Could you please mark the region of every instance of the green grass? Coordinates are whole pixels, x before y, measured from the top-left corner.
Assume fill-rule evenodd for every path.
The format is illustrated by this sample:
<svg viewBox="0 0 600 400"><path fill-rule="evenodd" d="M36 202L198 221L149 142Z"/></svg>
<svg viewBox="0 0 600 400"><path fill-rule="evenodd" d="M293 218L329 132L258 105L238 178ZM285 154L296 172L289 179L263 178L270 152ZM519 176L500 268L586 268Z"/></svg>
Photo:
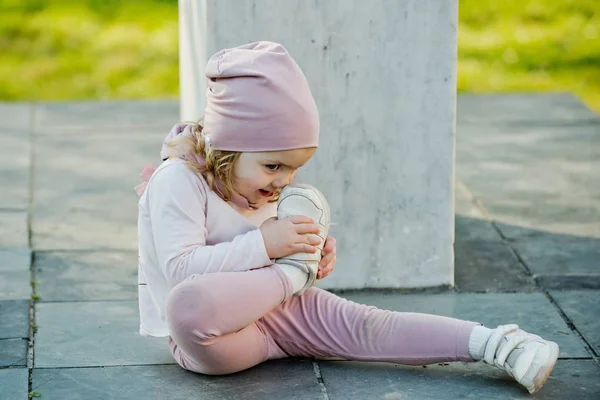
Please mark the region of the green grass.
<svg viewBox="0 0 600 400"><path fill-rule="evenodd" d="M84 0L80 1L40 0L0 0L0 49L2 56L0 67L0 98L7 100L46 100L175 97L178 92L178 44L177 1L139 0Z"/></svg>
<svg viewBox="0 0 600 400"><path fill-rule="evenodd" d="M179 93L177 0L0 0L0 100L15 100L117 99L177 97ZM592 108L600 113L600 0L459 0L458 90L462 92L569 91L578 95Z"/></svg>
<svg viewBox="0 0 600 400"><path fill-rule="evenodd" d="M458 87L459 92L564 91L574 92L592 108L600 113L600 0L460 0L459 12Z"/></svg>

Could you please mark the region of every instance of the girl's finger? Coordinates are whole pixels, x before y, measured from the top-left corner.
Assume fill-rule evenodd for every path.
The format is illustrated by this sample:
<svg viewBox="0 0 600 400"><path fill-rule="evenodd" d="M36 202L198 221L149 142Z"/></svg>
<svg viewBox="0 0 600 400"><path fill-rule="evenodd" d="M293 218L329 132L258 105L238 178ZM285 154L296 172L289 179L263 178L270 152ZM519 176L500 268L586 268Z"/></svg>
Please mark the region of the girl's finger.
<svg viewBox="0 0 600 400"><path fill-rule="evenodd" d="M335 255L332 255L332 257L330 261L326 264L318 271L324 274L324 276L326 276L334 269L336 261L336 259Z"/></svg>
<svg viewBox="0 0 600 400"><path fill-rule="evenodd" d="M334 252L334 251L336 247L336 241L334 237L328 236L325 243L324 251L325 251L328 253Z"/></svg>
<svg viewBox="0 0 600 400"><path fill-rule="evenodd" d="M318 234L320 231L319 225L312 223L300 223L302 224L297 224L294 226L296 233L301 234L308 234L306 233Z"/></svg>
<svg viewBox="0 0 600 400"><path fill-rule="evenodd" d="M328 238L323 249L322 253L323 255L330 254L335 254L336 252L335 240L333 242Z"/></svg>
<svg viewBox="0 0 600 400"><path fill-rule="evenodd" d="M333 261L335 256L333 253L329 253L321 259L321 261L319 265L319 269L324 269L327 265Z"/></svg>
<svg viewBox="0 0 600 400"><path fill-rule="evenodd" d="M321 278L323 278L327 276L332 272L334 268L335 262L331 262L331 263L327 265L324 269L318 272L318 276Z"/></svg>
<svg viewBox="0 0 600 400"><path fill-rule="evenodd" d="M320 243L321 245L322 239L321 238L317 236L313 236L305 235L306 236L302 236L302 240L309 244L316 246L318 246Z"/></svg>
<svg viewBox="0 0 600 400"><path fill-rule="evenodd" d="M297 215L293 216L287 217L292 223L297 224L315 224L315 221L309 217L301 215Z"/></svg>
<svg viewBox="0 0 600 400"><path fill-rule="evenodd" d="M326 265L323 271L329 273L334 269L335 265L335 257L334 259L333 259Z"/></svg>
<svg viewBox="0 0 600 400"><path fill-rule="evenodd" d="M316 253L320 250L318 248L312 245L304 243L297 243L299 244L294 244L290 249L294 252L291 254L300 253Z"/></svg>

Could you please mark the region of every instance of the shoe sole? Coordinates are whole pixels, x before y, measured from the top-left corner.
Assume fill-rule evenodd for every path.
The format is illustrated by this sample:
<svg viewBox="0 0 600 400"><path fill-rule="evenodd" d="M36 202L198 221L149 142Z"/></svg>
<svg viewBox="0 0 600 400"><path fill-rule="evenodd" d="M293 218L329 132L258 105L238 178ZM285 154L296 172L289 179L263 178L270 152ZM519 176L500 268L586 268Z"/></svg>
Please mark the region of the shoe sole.
<svg viewBox="0 0 600 400"><path fill-rule="evenodd" d="M549 342L550 354L548 360L538 371L536 375L533 379L533 386L528 386L527 389L531 395L541 389L550 375L557 360L559 352L559 348L557 344L553 342Z"/></svg>

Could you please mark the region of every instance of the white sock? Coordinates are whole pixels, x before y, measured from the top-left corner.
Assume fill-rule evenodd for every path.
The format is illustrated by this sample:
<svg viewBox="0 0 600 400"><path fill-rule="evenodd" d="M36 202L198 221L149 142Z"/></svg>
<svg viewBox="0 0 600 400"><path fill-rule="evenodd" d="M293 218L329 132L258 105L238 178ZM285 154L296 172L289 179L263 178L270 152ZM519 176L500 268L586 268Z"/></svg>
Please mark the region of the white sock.
<svg viewBox="0 0 600 400"><path fill-rule="evenodd" d="M479 325L474 327L470 335L468 347L470 356L475 360L479 360L483 359L486 346L493 330Z"/></svg>
<svg viewBox="0 0 600 400"><path fill-rule="evenodd" d="M293 292L295 293L304 287L308 279L308 274L300 269L294 266L286 264L278 264L282 271L285 273L292 283L293 287Z"/></svg>

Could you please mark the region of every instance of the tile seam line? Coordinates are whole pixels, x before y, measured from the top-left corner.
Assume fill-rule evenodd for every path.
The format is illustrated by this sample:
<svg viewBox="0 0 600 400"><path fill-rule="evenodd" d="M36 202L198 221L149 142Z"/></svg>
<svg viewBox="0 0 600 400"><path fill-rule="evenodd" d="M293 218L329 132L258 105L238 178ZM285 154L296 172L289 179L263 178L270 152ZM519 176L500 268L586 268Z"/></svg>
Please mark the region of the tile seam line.
<svg viewBox="0 0 600 400"><path fill-rule="evenodd" d="M313 359L312 361L313 371L314 371L317 382L321 391L322 396L324 400L330 400L324 380L323 381L321 370L317 360Z"/></svg>
<svg viewBox="0 0 600 400"><path fill-rule="evenodd" d="M129 249L104 247L100 247L96 248L72 249L65 248L45 249L35 249L35 253L39 254L54 253L77 253L77 254L81 253L102 252L125 253L136 253L137 249L133 248Z"/></svg>
<svg viewBox="0 0 600 400"><path fill-rule="evenodd" d="M137 301L137 298L130 298L112 299L108 298L100 299L68 299L64 300L50 299L46 299L40 294L40 299L35 302L39 305L46 304L59 304L82 303L108 303L131 302ZM480 295L485 295L489 294L493 295L498 294L510 295L515 294L525 294L529 295L534 294L545 294L537 287L535 291L521 291L517 290L509 291L496 291L492 292L480 291L464 291L458 292L450 291L439 293L424 293L424 295L432 296L459 295L463 294ZM404 295L422 295L418 292L414 293L408 292L410 293L398 293Z"/></svg>
<svg viewBox="0 0 600 400"><path fill-rule="evenodd" d="M121 299L95 299L73 300L44 300L40 296L40 300L35 303L39 305L46 304L60 304L83 303L110 303L137 302L138 300L137 298Z"/></svg>
<svg viewBox="0 0 600 400"><path fill-rule="evenodd" d="M81 138L81 134L86 134L86 138L98 138L111 137L109 138L121 137L125 134L130 138L154 138L158 140L161 140L163 136L167 134L169 128L165 128L163 131L152 133L145 133L141 132L137 133L132 133L130 129L124 129L120 132L115 133L111 132L93 131L87 131L79 130L75 132L70 133L50 134L52 133L44 134L40 135L40 140L44 140L55 138Z"/></svg>
<svg viewBox="0 0 600 400"><path fill-rule="evenodd" d="M35 170L35 147L36 143L34 130L35 128L37 108L35 103L30 103L30 114L28 130L29 148L29 176L27 220L28 244L30 251L30 283L31 297L29 301L29 334L27 358L28 378L28 394L32 389L33 372L35 352L35 297L35 289L32 283L35 279L35 272L34 263L35 255L32 246L32 218L34 206Z"/></svg>
<svg viewBox="0 0 600 400"><path fill-rule="evenodd" d="M518 125L535 123L539 123L539 125L534 125L541 127L553 126L566 127L571 127L595 125L600 123L600 118L596 117L585 117L587 118L569 119L561 119L549 120L540 123L539 119L501 119L490 121L496 123L500 123L510 125ZM480 127L489 126L489 120L461 118L457 118L457 129L461 127Z"/></svg>
<svg viewBox="0 0 600 400"><path fill-rule="evenodd" d="M23 357L23 358L17 360L10 364L8 364L4 366L0 366L0 370L5 369L14 369L26 367L26 364L17 364L19 363L27 360L27 357Z"/></svg>
<svg viewBox="0 0 600 400"><path fill-rule="evenodd" d="M174 362L172 363L137 364L107 365L94 365L72 366L45 366L35 367L34 370L49 370L72 369L83 369L116 368L139 367L173 366L179 366ZM315 364L317 365L319 373L320 374L320 368L318 365L317 361L313 361L313 370L316 376L321 376L321 377L316 379L318 379L323 388L322 390L323 394L327 395L326 400L328 397L322 376L323 375L317 375ZM590 357L584 358L578 357L566 357L557 359L560 361L595 361ZM349 363L354 361L348 360L335 360L336 363ZM17 369L23 367L15 366L3 367L1 369Z"/></svg>
<svg viewBox="0 0 600 400"><path fill-rule="evenodd" d="M12 365L2 366L0 367L0 371L7 370L20 370L25 369L28 367L25 365L16 365L10 364Z"/></svg>
<svg viewBox="0 0 600 400"><path fill-rule="evenodd" d="M562 309L558 303L552 296L549 291L542 287L538 281L533 279L533 283L548 300L570 329L578 336L587 352L588 352L599 368L600 366L600 360L593 347L575 325ZM503 233L482 203L468 188L463 182L461 189L467 191L477 207L478 207L488 220L495 228L502 238L504 243L513 254L529 276L533 278L533 274L531 270L519 253L512 245L512 244Z"/></svg>
<svg viewBox="0 0 600 400"><path fill-rule="evenodd" d="M176 366L180 368L176 362L171 363L166 363L144 364L134 364L112 365L94 365L72 366L46 366L36 367L33 369L37 371L46 370L51 370L74 369L95 369L116 368L139 367L169 366Z"/></svg>
<svg viewBox="0 0 600 400"><path fill-rule="evenodd" d="M558 357L558 360L565 361L577 360L582 361L594 361L594 359L590 356L585 356L579 357L575 356L572 356L568 357ZM327 362L344 363L350 363L357 362L353 360L341 359L337 359L333 360L323 360ZM434 364L427 364L426 366L432 365L433 366L440 364L444 364L442 363L438 363ZM391 363L390 364L398 365L402 365L404 364L396 363ZM452 362L458 365L460 365L455 363L462 363L460 362ZM421 367L423 366L417 366L417 368Z"/></svg>
<svg viewBox="0 0 600 400"><path fill-rule="evenodd" d="M83 124L79 125L63 125L59 124L53 125L52 124L45 127L44 132L48 132L49 134L57 130L67 129L68 130L83 129L87 130L125 128L126 129L139 127L144 128L152 128L156 129L156 124L142 123L121 123L119 124L115 124L97 125L93 128L90 128L90 125Z"/></svg>

